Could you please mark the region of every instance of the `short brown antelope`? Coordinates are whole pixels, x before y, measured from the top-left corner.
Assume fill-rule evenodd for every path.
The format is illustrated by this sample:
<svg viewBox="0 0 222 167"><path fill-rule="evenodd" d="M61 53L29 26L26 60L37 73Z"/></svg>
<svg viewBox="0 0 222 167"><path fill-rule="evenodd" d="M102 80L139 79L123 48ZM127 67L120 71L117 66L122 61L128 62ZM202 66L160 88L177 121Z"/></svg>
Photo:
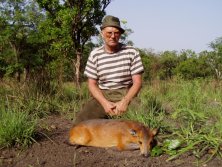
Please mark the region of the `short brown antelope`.
<svg viewBox="0 0 222 167"><path fill-rule="evenodd" d="M152 146L154 138L157 134L157 129L152 130L142 124L138 122L127 120L102 119L92 119L94 120L89 120L81 122L73 127L70 131L69 143L73 145L78 145L91 146L108 148L109 147L115 147L119 150L127 150L140 149L142 155L147 156Z"/></svg>

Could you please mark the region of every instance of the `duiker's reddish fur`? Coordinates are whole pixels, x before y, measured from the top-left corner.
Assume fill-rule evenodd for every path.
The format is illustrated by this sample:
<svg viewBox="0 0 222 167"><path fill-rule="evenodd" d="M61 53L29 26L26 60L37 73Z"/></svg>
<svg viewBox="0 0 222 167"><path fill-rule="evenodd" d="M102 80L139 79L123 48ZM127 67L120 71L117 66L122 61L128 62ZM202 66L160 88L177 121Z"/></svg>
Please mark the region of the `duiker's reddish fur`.
<svg viewBox="0 0 222 167"><path fill-rule="evenodd" d="M106 147L104 148L113 147L117 147L118 150L124 150L139 149L140 147L141 154L147 156L152 144L154 137L157 133L157 129L152 130L146 127L142 124L138 122L126 120L103 119L95 119L91 120L84 121L74 126L70 131L69 142L74 145L80 145L100 147Z"/></svg>

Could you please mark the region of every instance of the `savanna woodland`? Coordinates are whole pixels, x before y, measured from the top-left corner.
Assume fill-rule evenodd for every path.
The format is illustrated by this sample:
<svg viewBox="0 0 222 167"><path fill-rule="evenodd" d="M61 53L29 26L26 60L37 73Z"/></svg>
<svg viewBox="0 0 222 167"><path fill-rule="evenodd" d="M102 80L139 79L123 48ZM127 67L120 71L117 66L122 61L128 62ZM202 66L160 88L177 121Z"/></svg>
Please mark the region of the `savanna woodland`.
<svg viewBox="0 0 222 167"><path fill-rule="evenodd" d="M222 36L208 42L212 51L204 51L197 53L191 50L167 51L156 53L151 49L145 49L137 48L141 55L145 69L143 76L143 87L139 95L140 102L137 109L131 110L124 114L121 119L137 120L152 128L159 128L159 133L156 139L158 144L151 150L149 158L141 157L137 151L119 151L89 147L74 148L65 143L75 115L90 95L87 89L83 72L89 52L95 47L99 46L102 42L98 29L106 13L106 9L112 0L0 0L0 7L0 166L9 167L34 167L45 166L49 167L94 166L176 166L221 166L222 147ZM126 31L121 40L124 43L133 45L132 41L128 40L129 35L134 32L127 25L127 21L121 21Z"/></svg>

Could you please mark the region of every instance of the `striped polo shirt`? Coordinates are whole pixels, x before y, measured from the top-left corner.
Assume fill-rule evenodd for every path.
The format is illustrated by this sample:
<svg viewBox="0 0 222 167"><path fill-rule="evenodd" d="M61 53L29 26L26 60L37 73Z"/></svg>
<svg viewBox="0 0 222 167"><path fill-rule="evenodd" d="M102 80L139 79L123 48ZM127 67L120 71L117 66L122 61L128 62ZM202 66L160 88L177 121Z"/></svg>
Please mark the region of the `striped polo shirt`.
<svg viewBox="0 0 222 167"><path fill-rule="evenodd" d="M138 74L143 72L144 68L142 64L141 58L138 51L133 47L131 46L121 45L121 49L118 52L114 53L109 53L105 52L104 46L95 49L90 53L86 66L84 73L88 78L91 78L97 80L100 89L113 89L126 88L131 86L132 84L132 75Z"/></svg>

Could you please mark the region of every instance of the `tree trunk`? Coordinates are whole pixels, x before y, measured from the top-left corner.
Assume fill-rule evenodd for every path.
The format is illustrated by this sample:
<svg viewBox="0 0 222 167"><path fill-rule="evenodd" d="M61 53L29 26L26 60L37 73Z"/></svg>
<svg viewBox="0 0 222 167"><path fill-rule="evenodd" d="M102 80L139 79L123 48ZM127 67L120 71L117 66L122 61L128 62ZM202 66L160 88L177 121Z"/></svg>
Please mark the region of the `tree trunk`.
<svg viewBox="0 0 222 167"><path fill-rule="evenodd" d="M65 63L61 60L59 63L58 72L58 82L60 89L62 87L63 83L63 78L64 68L63 63Z"/></svg>
<svg viewBox="0 0 222 167"><path fill-rule="evenodd" d="M15 64L17 65L19 63L20 53L19 49L17 48L15 44L11 43L10 44L13 50L15 58ZM15 76L18 82L22 81L21 80L21 72L17 69L16 68L15 75Z"/></svg>
<svg viewBox="0 0 222 167"><path fill-rule="evenodd" d="M83 54L79 51L77 51L76 54L76 61L74 60L73 59L73 63L75 67L75 83L78 89L79 87L80 89L80 66L81 54Z"/></svg>

